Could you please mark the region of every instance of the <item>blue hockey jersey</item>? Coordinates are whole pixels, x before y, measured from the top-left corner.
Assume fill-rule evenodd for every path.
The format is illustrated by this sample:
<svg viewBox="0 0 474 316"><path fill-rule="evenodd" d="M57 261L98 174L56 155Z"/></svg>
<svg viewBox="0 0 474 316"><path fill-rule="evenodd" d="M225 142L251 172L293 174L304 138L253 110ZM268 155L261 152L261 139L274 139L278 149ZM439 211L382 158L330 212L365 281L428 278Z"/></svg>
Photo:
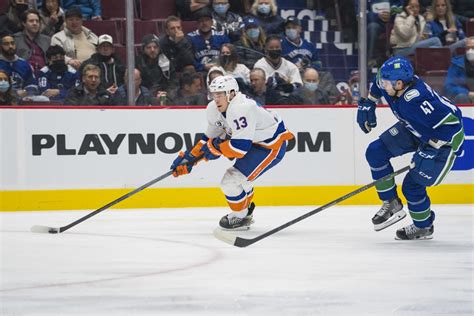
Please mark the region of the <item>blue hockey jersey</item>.
<svg viewBox="0 0 474 316"><path fill-rule="evenodd" d="M68 65L68 70L63 74L53 72L47 65L40 70L40 74L38 78L38 85L40 93L42 93L46 90L51 89L60 89L60 94L49 99L56 101L62 101L65 99L69 89L80 84L79 73L75 69Z"/></svg>
<svg viewBox="0 0 474 316"><path fill-rule="evenodd" d="M12 85L14 89L19 90L31 85L36 85L36 81L33 73L32 68L29 63L25 60L16 56L14 60L10 61L6 59L0 54L0 69L4 70L8 74L12 80Z"/></svg>
<svg viewBox="0 0 474 316"><path fill-rule="evenodd" d="M460 154L463 141L464 141L464 132L462 122L462 115L461 110L446 98L438 95L433 89L417 76L414 76L413 82L403 93L400 97L390 97L383 88L378 76L377 75L370 90L370 95L376 98L384 97L387 101L393 113L406 127L409 130L424 143L429 143L430 140L436 142L440 141L445 142L450 145L456 154Z"/></svg>
<svg viewBox="0 0 474 316"><path fill-rule="evenodd" d="M311 67L316 69L320 69L322 65L321 64L316 47L312 44L306 40L302 38L300 44L298 45L292 42L286 37L284 37L281 42L282 50L282 56L293 63L298 66L301 65L306 68L307 67Z"/></svg>
<svg viewBox="0 0 474 316"><path fill-rule="evenodd" d="M230 43L229 37L222 32L218 32L213 29L212 34L209 40L205 40L201 35L198 30L191 32L187 34L188 38L192 45L194 53L194 66L197 71L204 71L204 65L210 63L217 61L220 53L220 49L222 45L226 43Z"/></svg>

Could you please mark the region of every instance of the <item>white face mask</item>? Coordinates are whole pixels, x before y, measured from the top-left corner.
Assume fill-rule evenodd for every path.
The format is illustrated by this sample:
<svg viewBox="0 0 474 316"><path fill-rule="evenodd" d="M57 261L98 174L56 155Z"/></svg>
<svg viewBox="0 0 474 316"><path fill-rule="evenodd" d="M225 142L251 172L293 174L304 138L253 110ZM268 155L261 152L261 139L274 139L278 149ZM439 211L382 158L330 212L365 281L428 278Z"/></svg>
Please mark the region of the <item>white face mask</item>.
<svg viewBox="0 0 474 316"><path fill-rule="evenodd" d="M0 92L4 93L4 92L8 91L9 87L10 89L10 84L9 82L5 80L1 80L0 83Z"/></svg>
<svg viewBox="0 0 474 316"><path fill-rule="evenodd" d="M304 84L305 88L313 92L317 90L318 87L318 83L316 82L304 82Z"/></svg>
<svg viewBox="0 0 474 316"><path fill-rule="evenodd" d="M469 62L473 63L474 61L474 50L473 48L466 50L466 58L467 58Z"/></svg>

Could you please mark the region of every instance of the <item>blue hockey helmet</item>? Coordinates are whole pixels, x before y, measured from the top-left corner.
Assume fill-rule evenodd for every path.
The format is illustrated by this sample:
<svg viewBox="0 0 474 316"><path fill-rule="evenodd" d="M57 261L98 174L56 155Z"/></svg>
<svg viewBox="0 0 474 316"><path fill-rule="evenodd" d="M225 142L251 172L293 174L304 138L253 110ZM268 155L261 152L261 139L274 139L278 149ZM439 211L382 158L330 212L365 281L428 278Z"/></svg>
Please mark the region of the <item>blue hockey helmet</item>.
<svg viewBox="0 0 474 316"><path fill-rule="evenodd" d="M413 79L414 74L414 70L412 65L410 61L406 58L401 56L392 57L386 61L384 63L380 69L380 78L384 80L389 80L394 84L397 80L401 80L404 84L411 82Z"/></svg>

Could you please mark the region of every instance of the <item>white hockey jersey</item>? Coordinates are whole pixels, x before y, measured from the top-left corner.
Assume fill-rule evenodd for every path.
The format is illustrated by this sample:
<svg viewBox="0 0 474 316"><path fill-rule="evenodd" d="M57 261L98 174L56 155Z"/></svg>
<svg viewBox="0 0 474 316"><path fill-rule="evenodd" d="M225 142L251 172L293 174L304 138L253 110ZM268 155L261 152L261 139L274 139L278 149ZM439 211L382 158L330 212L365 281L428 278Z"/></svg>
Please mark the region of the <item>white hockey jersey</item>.
<svg viewBox="0 0 474 316"><path fill-rule="evenodd" d="M254 68L260 68L264 70L266 75L266 79L272 76L277 71L282 79L283 78L290 83L296 83L303 84L301 76L299 70L296 65L289 61L284 58L281 58L281 62L277 68L273 67L266 59L264 56L255 63Z"/></svg>
<svg viewBox="0 0 474 316"><path fill-rule="evenodd" d="M278 114L257 105L254 100L239 92L231 101L225 113L219 112L215 102L211 101L207 107L207 115L208 127L205 136L209 138L214 138L218 137L230 140L221 144L220 148L223 154L228 157L235 157L240 158L244 156L254 143L269 148L294 137L291 133L287 131L282 120Z"/></svg>

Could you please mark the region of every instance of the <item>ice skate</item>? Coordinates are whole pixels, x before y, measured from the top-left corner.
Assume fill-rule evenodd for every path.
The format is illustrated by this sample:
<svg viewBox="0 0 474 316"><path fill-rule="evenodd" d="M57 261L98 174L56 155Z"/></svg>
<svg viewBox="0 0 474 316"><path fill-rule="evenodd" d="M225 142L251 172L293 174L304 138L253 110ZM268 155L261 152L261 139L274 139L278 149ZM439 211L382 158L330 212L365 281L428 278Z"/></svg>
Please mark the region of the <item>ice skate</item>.
<svg viewBox="0 0 474 316"><path fill-rule="evenodd" d="M395 239L400 240L414 240L433 239L434 225L424 228L420 228L416 227L413 223L396 231L396 235Z"/></svg>
<svg viewBox="0 0 474 316"><path fill-rule="evenodd" d="M224 230L246 230L250 229L250 224L254 223L253 216L253 211L255 207L255 205L253 202L249 205L247 214L244 218L240 218L235 216L230 216L233 214L231 213L222 217L219 223L220 228Z"/></svg>
<svg viewBox="0 0 474 316"><path fill-rule="evenodd" d="M383 204L380 210L376 213L372 219L374 226L375 231L379 231L384 229L394 224L404 218L407 215L403 209L403 205L398 197L388 201L383 201Z"/></svg>

